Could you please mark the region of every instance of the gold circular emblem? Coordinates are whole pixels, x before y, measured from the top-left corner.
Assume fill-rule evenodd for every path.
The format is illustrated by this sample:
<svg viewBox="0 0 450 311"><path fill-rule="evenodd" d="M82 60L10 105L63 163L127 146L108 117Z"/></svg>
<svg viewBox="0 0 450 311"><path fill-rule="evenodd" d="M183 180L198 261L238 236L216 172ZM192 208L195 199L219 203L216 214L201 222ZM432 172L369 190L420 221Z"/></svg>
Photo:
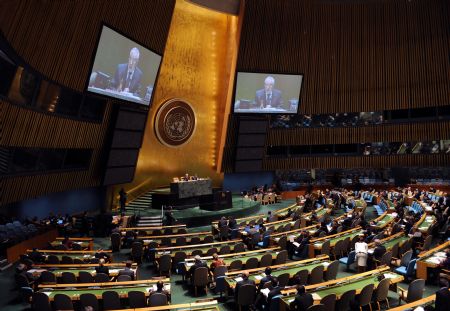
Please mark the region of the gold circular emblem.
<svg viewBox="0 0 450 311"><path fill-rule="evenodd" d="M170 147L178 147L188 142L194 133L196 123L195 114L189 103L181 99L170 99L163 104L159 109L156 115L155 122L155 130L158 140L163 144Z"/></svg>

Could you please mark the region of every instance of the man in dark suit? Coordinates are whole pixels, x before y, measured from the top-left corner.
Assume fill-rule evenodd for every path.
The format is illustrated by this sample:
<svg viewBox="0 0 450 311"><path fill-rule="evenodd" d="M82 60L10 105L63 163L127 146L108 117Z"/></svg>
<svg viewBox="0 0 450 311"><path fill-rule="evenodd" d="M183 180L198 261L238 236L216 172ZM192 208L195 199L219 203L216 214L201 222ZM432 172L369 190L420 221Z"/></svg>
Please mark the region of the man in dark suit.
<svg viewBox="0 0 450 311"><path fill-rule="evenodd" d="M255 283L254 281L249 279L249 273L246 271L244 271L241 276L242 280L238 282L237 283L235 289L235 299L237 302L238 293L240 288L244 285L250 284L251 285L255 285Z"/></svg>
<svg viewBox="0 0 450 311"><path fill-rule="evenodd" d="M267 306L270 307L273 297L280 295L282 287L279 286L279 282L277 278L275 276L271 281L271 285L272 287L268 295L267 300Z"/></svg>
<svg viewBox="0 0 450 311"><path fill-rule="evenodd" d="M132 262L127 260L125 269L119 271L118 276L122 275L126 275L130 276L133 281L135 278L135 273L132 269Z"/></svg>
<svg viewBox="0 0 450 311"><path fill-rule="evenodd" d="M312 295L310 293L306 293L305 287L301 284L297 289L297 294L295 297L294 301L292 302L292 306L294 310L303 311L307 310L314 302Z"/></svg>
<svg viewBox="0 0 450 311"><path fill-rule="evenodd" d="M218 223L218 227L221 228L227 226L228 222L226 218L225 217L221 217L221 218Z"/></svg>
<svg viewBox="0 0 450 311"><path fill-rule="evenodd" d="M152 289L150 289L149 294L149 299L153 294L157 293L160 293L166 295L168 301L171 301L171 297L170 292L165 289L162 281L158 281L156 285L156 290Z"/></svg>
<svg viewBox="0 0 450 311"><path fill-rule="evenodd" d="M141 86L141 81L143 73L137 66L140 55L139 48L133 47L130 52L128 63L120 64L117 66L113 81L111 86L119 92L123 92L132 93L137 96L142 97L140 96Z"/></svg>
<svg viewBox="0 0 450 311"><path fill-rule="evenodd" d="M436 292L435 310L438 311L444 311L449 309L450 302L450 298L449 283L446 279L442 278L441 278L439 283L441 288Z"/></svg>
<svg viewBox="0 0 450 311"><path fill-rule="evenodd" d="M194 262L193 266L191 266L187 273L187 277L192 279L190 280L193 281L193 277L196 269L201 267L205 267L208 268L207 263L204 261L200 259L202 258L198 255L197 254L194 258Z"/></svg>
<svg viewBox="0 0 450 311"><path fill-rule="evenodd" d="M386 253L386 249L384 245L381 244L380 240L377 239L374 241L376 246L374 249L373 254L374 259L379 260L381 260L381 257Z"/></svg>
<svg viewBox="0 0 450 311"><path fill-rule="evenodd" d="M271 76L267 76L264 82L264 89L256 90L255 102L257 107L262 109L263 108L268 108L272 107L277 108L282 108L283 102L282 94L280 90L274 89L275 79Z"/></svg>
<svg viewBox="0 0 450 311"><path fill-rule="evenodd" d="M260 291L267 282L271 282L273 278L272 274L271 276L272 270L270 267L266 267L265 270L265 276L261 279L259 284L258 287L258 291Z"/></svg>
<svg viewBox="0 0 450 311"><path fill-rule="evenodd" d="M109 268L106 266L104 266L105 262L105 258L104 260L103 258L99 260L99 266L95 268L97 274L99 273L103 273L109 276Z"/></svg>

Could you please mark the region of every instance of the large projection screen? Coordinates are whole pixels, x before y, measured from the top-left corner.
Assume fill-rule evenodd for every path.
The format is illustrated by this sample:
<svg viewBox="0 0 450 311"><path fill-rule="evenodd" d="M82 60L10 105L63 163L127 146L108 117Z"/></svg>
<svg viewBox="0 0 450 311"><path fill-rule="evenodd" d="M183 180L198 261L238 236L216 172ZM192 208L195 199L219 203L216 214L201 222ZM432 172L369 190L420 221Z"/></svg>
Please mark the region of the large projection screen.
<svg viewBox="0 0 450 311"><path fill-rule="evenodd" d="M303 77L302 75L286 74L258 73L242 72L238 72L237 75L234 102L234 113L243 113L284 114L297 113L299 106L299 98Z"/></svg>
<svg viewBox="0 0 450 311"><path fill-rule="evenodd" d="M103 25L97 49L89 78L87 89L90 92L149 106L158 73L161 60L161 56L108 27Z"/></svg>

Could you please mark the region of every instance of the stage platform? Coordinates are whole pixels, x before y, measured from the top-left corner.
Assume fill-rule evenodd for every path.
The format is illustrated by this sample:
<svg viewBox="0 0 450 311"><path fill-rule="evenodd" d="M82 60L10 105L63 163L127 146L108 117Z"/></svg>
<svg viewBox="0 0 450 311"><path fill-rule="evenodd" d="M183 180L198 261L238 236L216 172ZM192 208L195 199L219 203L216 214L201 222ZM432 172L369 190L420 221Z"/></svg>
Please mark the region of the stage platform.
<svg viewBox="0 0 450 311"><path fill-rule="evenodd" d="M262 205L258 202L245 199L239 194L232 194L232 207L233 208L215 211L202 210L198 206L184 209L182 210L173 210L173 214L179 223L185 224L189 227L203 226L208 225L213 221L218 219L223 216L232 216L236 218L244 217L257 214L265 214L269 211L277 210L286 207L295 203L295 199L288 199L278 203L266 205ZM131 215L134 213L141 216L156 216L161 215L161 209L143 209L136 211L127 211L127 214Z"/></svg>

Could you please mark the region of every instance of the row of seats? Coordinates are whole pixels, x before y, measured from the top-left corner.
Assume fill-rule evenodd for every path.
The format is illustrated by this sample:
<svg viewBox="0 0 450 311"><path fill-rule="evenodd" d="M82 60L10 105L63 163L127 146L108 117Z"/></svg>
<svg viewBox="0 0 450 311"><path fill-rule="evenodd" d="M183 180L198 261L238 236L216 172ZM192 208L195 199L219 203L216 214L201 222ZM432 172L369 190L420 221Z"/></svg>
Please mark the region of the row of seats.
<svg viewBox="0 0 450 311"><path fill-rule="evenodd" d="M387 205L384 201L380 201L377 205L374 205L374 207L378 216L382 215L383 214L388 210L388 206Z"/></svg>
<svg viewBox="0 0 450 311"><path fill-rule="evenodd" d="M422 205L416 201L413 201L411 205L408 208L409 211L415 213L413 214L417 214L422 215L424 211Z"/></svg>
<svg viewBox="0 0 450 311"><path fill-rule="evenodd" d="M38 230L34 224L22 225L19 221L15 221L12 223L8 223L5 225L0 225L0 241L5 241L7 240L14 244L27 239L38 234Z"/></svg>
<svg viewBox="0 0 450 311"><path fill-rule="evenodd" d="M80 295L79 304L72 301L70 297L64 294L56 294L51 305L49 298L45 293L35 292L32 297L32 306L33 310L45 311L60 310L77 310L82 309L83 311L85 307L89 306L96 310L100 310L100 304L96 296L90 293L85 293ZM138 291L128 291L128 301L127 306L123 306L119 294L115 291L106 291L102 293L102 310L115 310L127 308L131 309L166 305L167 303L167 296L163 294L155 293L151 295L147 302L147 299L144 292Z"/></svg>
<svg viewBox="0 0 450 311"><path fill-rule="evenodd" d="M40 282L43 284L64 284L87 283L101 283L110 282L111 278L107 274L103 273L96 273L95 276L91 275L88 271L78 271L78 278L74 273L70 272L63 272L60 278L58 279L55 274L51 271L42 271L40 278ZM131 277L127 275L118 276L117 281L132 281Z"/></svg>
<svg viewBox="0 0 450 311"><path fill-rule="evenodd" d="M367 192L362 192L361 194L361 198L365 200L368 203L372 203L374 198L375 198L375 196Z"/></svg>

